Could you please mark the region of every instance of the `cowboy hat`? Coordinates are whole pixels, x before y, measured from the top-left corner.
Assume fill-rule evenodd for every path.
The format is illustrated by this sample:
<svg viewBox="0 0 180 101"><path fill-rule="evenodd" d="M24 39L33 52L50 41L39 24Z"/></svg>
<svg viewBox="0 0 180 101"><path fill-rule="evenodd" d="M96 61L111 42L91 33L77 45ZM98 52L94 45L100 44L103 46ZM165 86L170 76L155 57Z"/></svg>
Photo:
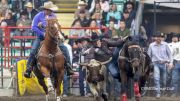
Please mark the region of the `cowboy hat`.
<svg viewBox="0 0 180 101"><path fill-rule="evenodd" d="M58 10L58 7L54 4L52 3L54 2L48 1L46 2L45 2L43 6L40 7L43 9L48 9L49 10L54 11Z"/></svg>
<svg viewBox="0 0 180 101"><path fill-rule="evenodd" d="M79 1L78 3L79 7L81 5L87 5L85 1Z"/></svg>
<svg viewBox="0 0 180 101"><path fill-rule="evenodd" d="M163 33L159 31L157 31L155 35L155 37L164 37L164 33Z"/></svg>
<svg viewBox="0 0 180 101"><path fill-rule="evenodd" d="M32 8L33 6L31 2L26 2L28 3L24 6L27 7Z"/></svg>

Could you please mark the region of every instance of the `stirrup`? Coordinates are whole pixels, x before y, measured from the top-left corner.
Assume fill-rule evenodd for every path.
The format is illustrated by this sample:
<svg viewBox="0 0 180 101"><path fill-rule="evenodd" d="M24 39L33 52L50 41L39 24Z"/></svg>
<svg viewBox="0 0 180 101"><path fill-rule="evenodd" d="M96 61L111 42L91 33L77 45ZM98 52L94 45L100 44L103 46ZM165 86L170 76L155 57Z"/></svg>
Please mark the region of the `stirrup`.
<svg viewBox="0 0 180 101"><path fill-rule="evenodd" d="M24 77L27 78L32 78L32 74L31 71L26 70L24 74Z"/></svg>

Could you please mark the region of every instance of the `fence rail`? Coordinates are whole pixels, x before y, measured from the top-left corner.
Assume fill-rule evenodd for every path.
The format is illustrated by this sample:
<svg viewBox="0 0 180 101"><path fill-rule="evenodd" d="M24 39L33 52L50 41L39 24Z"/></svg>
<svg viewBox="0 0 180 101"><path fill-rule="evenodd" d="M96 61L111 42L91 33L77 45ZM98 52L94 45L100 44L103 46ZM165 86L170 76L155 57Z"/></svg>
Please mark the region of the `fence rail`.
<svg viewBox="0 0 180 101"><path fill-rule="evenodd" d="M13 83L13 81L9 79L12 79L13 77L13 75L9 75L9 76L4 75L4 71L6 70L17 73L16 72L16 62L19 60L23 59L27 59L30 53L30 52L32 45L33 40L37 37L33 35L29 36L22 36L24 35L15 36L11 35L12 30L21 29L28 29L32 28L27 26L21 27L8 26L6 27L0 27L0 28L2 31L2 37L0 32L0 36L0 69L0 78L1 82L0 83L1 87L0 88L4 88L5 85L13 84L11 82L12 81ZM87 27L77 28L65 27L60 28L63 29L67 29L65 30L72 29L102 29L106 31L107 28L106 27L98 28ZM77 39L82 37L74 36L68 36L69 39ZM11 83L5 84L4 85L4 81L7 81ZM71 87L76 88L71 85L70 84L70 89ZM2 43L4 44L1 45L1 43ZM13 70L15 71L10 71ZM15 86L14 88L16 88ZM6 79L8 80L5 80Z"/></svg>

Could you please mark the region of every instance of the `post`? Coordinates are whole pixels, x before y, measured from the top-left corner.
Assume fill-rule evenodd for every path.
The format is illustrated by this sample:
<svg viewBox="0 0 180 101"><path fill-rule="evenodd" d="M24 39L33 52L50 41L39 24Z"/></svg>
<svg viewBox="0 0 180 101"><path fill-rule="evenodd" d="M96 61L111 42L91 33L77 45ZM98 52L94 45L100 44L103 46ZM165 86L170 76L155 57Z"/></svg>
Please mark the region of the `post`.
<svg viewBox="0 0 180 101"><path fill-rule="evenodd" d="M154 29L153 34L157 33L156 32L156 23L157 25L156 18L156 1L154 1Z"/></svg>
<svg viewBox="0 0 180 101"><path fill-rule="evenodd" d="M3 47L1 47L1 57L2 55L1 60L1 67L0 65L1 73L1 77L3 77L3 57L4 59L3 54ZM3 86L3 78L1 78L1 83L2 85L0 86Z"/></svg>

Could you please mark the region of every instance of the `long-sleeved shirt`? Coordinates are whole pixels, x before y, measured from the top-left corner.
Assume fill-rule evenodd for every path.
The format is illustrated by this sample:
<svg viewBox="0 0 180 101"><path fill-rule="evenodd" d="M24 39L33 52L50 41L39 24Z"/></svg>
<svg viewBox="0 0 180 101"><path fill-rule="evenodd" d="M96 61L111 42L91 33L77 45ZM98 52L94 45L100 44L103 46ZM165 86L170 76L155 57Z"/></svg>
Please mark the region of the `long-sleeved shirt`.
<svg viewBox="0 0 180 101"><path fill-rule="evenodd" d="M173 59L173 60L180 61L180 42L175 43L173 42L169 44L170 49L172 53Z"/></svg>
<svg viewBox="0 0 180 101"><path fill-rule="evenodd" d="M43 28L41 28L37 25L41 22L44 27L45 27L47 23L46 24L46 19L49 18L56 18L55 14L53 13L49 15L45 15L44 11L40 12L34 17L34 18L32 22L32 28L33 32L35 32L39 38L44 38L45 29Z"/></svg>
<svg viewBox="0 0 180 101"><path fill-rule="evenodd" d="M72 65L73 57L72 48L69 44L65 43L63 44L67 47L70 58L70 62Z"/></svg>
<svg viewBox="0 0 180 101"><path fill-rule="evenodd" d="M121 13L117 11L113 12L115 11L111 11L109 12L108 12L106 20L108 23L110 19L111 21L111 17L115 19L117 24L118 20L122 19L121 18Z"/></svg>
<svg viewBox="0 0 180 101"><path fill-rule="evenodd" d="M154 62L158 62L156 61L160 62L158 61L165 62L165 61L168 62L172 63L173 62L172 55L171 51L167 43L166 42L162 42L159 44L155 43L157 42L152 42L154 43L151 43L148 50L148 54L150 57L153 63Z"/></svg>

